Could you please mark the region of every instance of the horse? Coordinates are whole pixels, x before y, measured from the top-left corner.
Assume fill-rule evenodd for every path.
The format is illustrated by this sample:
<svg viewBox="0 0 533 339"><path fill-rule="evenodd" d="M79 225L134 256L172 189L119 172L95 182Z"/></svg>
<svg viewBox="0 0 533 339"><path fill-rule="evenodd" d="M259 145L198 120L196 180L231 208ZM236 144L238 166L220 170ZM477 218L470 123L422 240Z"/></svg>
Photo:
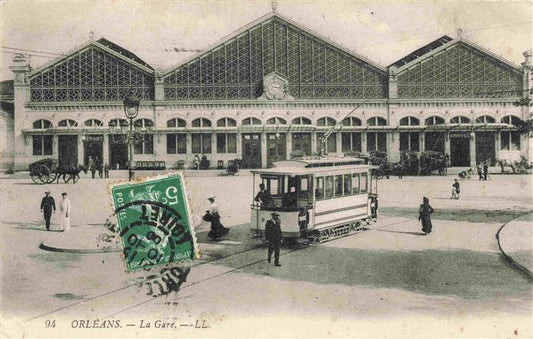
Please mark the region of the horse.
<svg viewBox="0 0 533 339"><path fill-rule="evenodd" d="M79 174L82 170L86 175L87 173L87 167L78 164L74 166L72 166L62 167L57 169L57 179L56 183L59 183L59 180L61 176L62 176L65 183L67 183L72 179L75 184L80 178ZM69 176L67 180L66 175L70 175Z"/></svg>

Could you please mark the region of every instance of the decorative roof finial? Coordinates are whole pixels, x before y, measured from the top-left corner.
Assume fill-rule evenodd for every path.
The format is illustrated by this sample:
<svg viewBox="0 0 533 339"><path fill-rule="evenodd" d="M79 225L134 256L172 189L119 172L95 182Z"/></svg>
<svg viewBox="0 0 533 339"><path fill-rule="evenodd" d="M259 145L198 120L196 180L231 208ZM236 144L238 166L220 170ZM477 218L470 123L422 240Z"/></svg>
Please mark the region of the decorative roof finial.
<svg viewBox="0 0 533 339"><path fill-rule="evenodd" d="M89 39L92 40L94 39L94 35L95 35L93 31L90 31L89 34Z"/></svg>
<svg viewBox="0 0 533 339"><path fill-rule="evenodd" d="M272 1L271 4L272 8L272 12L275 13L277 12L277 1Z"/></svg>
<svg viewBox="0 0 533 339"><path fill-rule="evenodd" d="M462 39L463 37L464 32L463 31L461 28L458 28L457 31L457 37L458 39Z"/></svg>

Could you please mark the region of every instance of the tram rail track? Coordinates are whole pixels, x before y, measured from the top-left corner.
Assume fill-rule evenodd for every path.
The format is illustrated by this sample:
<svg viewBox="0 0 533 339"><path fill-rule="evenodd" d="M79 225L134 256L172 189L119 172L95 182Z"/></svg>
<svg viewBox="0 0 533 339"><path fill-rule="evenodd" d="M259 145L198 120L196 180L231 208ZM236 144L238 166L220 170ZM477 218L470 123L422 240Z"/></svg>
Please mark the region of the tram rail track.
<svg viewBox="0 0 533 339"><path fill-rule="evenodd" d="M94 303L99 302L103 302L105 298L107 303L113 297L122 293L126 294L131 289L137 287L138 289L141 280L116 289L78 301L72 304L61 307L49 312L29 318L23 323L30 323L43 318L48 318L53 315L57 314L79 307L93 310L99 306ZM246 263L219 273L213 274L193 282L181 286L179 290L185 290L196 286L203 283L266 261L262 253L263 259L256 259ZM254 244L247 248L215 259L197 263L188 267L192 269L204 266L208 264L216 264L233 257L239 256L256 250L264 246L261 244ZM112 312L106 315L98 314L98 319L106 319L140 306L148 304L154 301L158 301L162 297L147 297L141 301ZM344 237L358 234L364 231L368 231L379 230L387 227L412 221L410 219L402 222L393 222L370 228L364 228L360 231L348 234L328 240L333 241ZM317 245L324 243L323 241L318 243L300 244L296 248L282 249L280 256L284 256Z"/></svg>

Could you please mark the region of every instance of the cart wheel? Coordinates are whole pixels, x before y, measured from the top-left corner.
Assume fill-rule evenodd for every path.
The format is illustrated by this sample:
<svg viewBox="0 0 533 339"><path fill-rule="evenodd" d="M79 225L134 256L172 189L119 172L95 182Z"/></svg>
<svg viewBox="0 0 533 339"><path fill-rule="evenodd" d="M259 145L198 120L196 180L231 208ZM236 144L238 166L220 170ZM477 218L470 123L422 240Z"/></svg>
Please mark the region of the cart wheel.
<svg viewBox="0 0 533 339"><path fill-rule="evenodd" d="M36 184L42 184L42 180L41 182L39 175L34 173L30 173L32 181Z"/></svg>
<svg viewBox="0 0 533 339"><path fill-rule="evenodd" d="M39 178L42 184L50 183L51 182L50 179L51 174L49 169L48 167L44 165L40 165L38 168L39 176Z"/></svg>

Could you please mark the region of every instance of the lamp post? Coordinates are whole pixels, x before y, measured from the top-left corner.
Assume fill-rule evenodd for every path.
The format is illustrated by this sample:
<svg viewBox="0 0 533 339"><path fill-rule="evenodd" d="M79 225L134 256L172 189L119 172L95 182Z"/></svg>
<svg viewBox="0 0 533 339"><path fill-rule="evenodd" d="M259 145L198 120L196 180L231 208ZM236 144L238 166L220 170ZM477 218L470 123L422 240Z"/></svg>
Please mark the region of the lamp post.
<svg viewBox="0 0 533 339"><path fill-rule="evenodd" d="M129 127L127 136L128 152L128 171L129 181L131 181L133 177L133 167L132 169L133 161L133 144L134 140L133 129L133 120L137 116L139 108L140 100L134 95L133 91L131 91L126 97L123 102L125 115L129 120Z"/></svg>

